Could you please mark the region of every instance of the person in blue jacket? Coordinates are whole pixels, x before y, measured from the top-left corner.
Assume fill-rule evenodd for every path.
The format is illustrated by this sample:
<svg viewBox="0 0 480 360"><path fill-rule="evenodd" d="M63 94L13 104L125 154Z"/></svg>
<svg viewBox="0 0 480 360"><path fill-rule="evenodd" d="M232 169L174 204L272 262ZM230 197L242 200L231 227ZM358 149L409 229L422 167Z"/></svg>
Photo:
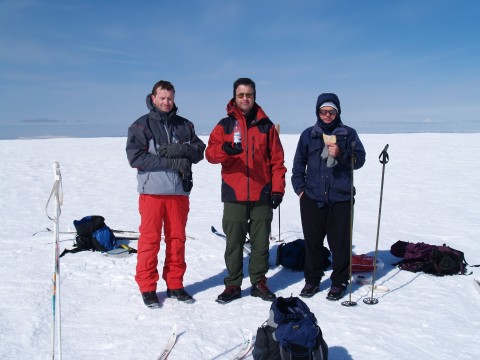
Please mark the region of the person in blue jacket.
<svg viewBox="0 0 480 360"><path fill-rule="evenodd" d="M366 153L357 133L354 129L343 124L340 117L341 111L339 98L334 93L322 93L318 97L315 109L317 120L314 126L309 127L301 133L294 158L291 181L295 192L300 198L300 208L302 225L306 246L306 252L304 269L305 285L300 294L303 297L310 297L319 292L321 280L324 274L322 267L324 254L322 251L325 235L332 255L332 273L330 277L332 282L327 299L338 300L343 297L350 279L349 268L351 255L350 242L350 219L353 213L351 207L352 169L352 156L354 156L354 170L359 169L364 165Z"/></svg>

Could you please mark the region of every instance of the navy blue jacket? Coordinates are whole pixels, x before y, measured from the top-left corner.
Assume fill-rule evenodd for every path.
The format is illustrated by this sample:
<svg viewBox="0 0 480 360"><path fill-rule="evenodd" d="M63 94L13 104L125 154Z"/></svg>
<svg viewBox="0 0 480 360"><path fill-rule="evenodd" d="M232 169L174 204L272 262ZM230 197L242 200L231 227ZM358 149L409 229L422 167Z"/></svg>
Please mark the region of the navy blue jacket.
<svg viewBox="0 0 480 360"><path fill-rule="evenodd" d="M324 126L319 118L316 124L303 131L299 140L294 158L291 179L294 190L298 195L303 191L308 197L317 202L318 207L322 207L326 204L332 204L350 200L352 183L352 147L354 151L355 157L354 169L359 169L364 165L366 153L357 133L354 129L343 124L340 119L340 111L332 129ZM336 136L336 142L340 149L340 155L336 158L338 162L334 167L328 168L325 160L320 157L325 144L323 134ZM323 102L328 101L334 102L340 110L338 98L334 97L321 101L317 101L316 111L318 115L318 109Z"/></svg>

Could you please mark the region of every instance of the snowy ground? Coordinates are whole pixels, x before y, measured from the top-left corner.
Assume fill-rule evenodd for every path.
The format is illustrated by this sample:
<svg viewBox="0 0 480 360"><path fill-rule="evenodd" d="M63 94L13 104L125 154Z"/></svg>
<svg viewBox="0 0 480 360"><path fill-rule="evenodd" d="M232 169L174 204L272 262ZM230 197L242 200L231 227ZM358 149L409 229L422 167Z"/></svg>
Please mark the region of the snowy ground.
<svg viewBox="0 0 480 360"><path fill-rule="evenodd" d="M361 299L371 295L366 286L354 285L351 298L359 304L351 308L325 299L330 283L327 276L321 284L321 293L306 301L319 320L332 359L476 359L480 351L480 295L472 285L473 279L480 277L480 268L469 268L474 275L439 278L401 271L390 265L396 260L388 251L396 240L445 244L464 251L470 264L480 263L480 194L478 181L480 174L477 158L480 153L480 134L377 134L361 136L367 152L367 163L354 175L357 191L353 239L355 253L374 254L382 167L377 159L381 151L388 142L390 161L386 166L379 248L379 256L386 266L377 272L377 284L390 288L389 293L374 293L380 303L366 306ZM231 359L241 347L244 330L255 331L267 319L270 303L249 296L250 286L248 278L244 278L242 299L227 305L218 305L214 300L222 290L225 273L223 257L224 241L209 232L212 224L221 230L220 167L203 161L194 167L194 183L188 227L187 259L186 288L197 300L194 304L187 305L165 298L165 284L161 281L157 287L163 308L156 310L148 309L143 304L134 279L136 256L116 259L92 252L69 254L61 259L62 356L67 359L157 359L173 324L177 324L180 335L169 359ZM60 222L60 230L73 230L72 220L96 213L105 217L107 225L115 229L137 230L139 222L135 173L128 165L124 150L125 138L98 138L94 139L0 140L1 169L0 174L0 295L0 359L45 359L49 357L52 310L53 235L46 233L32 234L54 224L45 215L45 207L53 182L52 162L59 161L63 178L64 200ZM302 236L298 202L290 184L291 168L298 135L282 135L287 164L287 193L281 207L281 238L288 242ZM279 296L297 296L303 285L303 274L273 267L268 274L270 287ZM61 235L61 248L72 248L72 235ZM278 211L274 212L273 235L278 236ZM272 242L272 255L278 245Z"/></svg>

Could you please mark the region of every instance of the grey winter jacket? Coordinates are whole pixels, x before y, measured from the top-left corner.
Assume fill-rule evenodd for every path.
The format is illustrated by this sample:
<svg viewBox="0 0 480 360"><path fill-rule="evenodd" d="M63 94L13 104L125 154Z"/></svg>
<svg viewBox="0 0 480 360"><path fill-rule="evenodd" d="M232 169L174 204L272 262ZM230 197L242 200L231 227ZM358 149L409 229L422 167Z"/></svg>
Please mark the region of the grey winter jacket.
<svg viewBox="0 0 480 360"><path fill-rule="evenodd" d="M176 134L180 143L188 144L191 148L189 161L194 164L202 160L204 156L205 144L198 137L195 132L193 123L177 114L177 107L167 114L156 109L152 103L150 93L145 101L150 112L136 120L128 129L126 152L130 166L137 169L138 192L142 194L169 195L189 195L189 192L185 191L182 184L182 178L177 170L170 169L167 163L169 159L158 156L158 147L172 142L172 134Z"/></svg>

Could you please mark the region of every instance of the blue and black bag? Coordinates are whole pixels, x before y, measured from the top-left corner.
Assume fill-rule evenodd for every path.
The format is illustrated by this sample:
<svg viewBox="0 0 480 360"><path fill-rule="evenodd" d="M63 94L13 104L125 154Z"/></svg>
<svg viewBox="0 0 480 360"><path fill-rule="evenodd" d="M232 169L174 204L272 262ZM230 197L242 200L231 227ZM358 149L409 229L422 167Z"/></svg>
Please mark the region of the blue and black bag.
<svg viewBox="0 0 480 360"><path fill-rule="evenodd" d="M304 271L305 255L306 248L304 239L296 239L296 240L286 243L280 245L277 250L276 265L281 265L286 268L295 271ZM322 251L322 258L318 260L321 261L323 271L327 270L331 266L330 255L331 255L329 249L323 246Z"/></svg>
<svg viewBox="0 0 480 360"><path fill-rule="evenodd" d="M270 309L270 316L266 323L257 330L257 334L252 355L255 360L264 360L268 359L275 360L285 359L306 360L324 360L328 359L328 347L323 338L323 334L318 324L315 316L301 299L297 297L289 297L289 298L278 297L273 302Z"/></svg>
<svg viewBox="0 0 480 360"><path fill-rule="evenodd" d="M91 240L93 246L96 251L106 252L111 250L117 247L117 243L116 238L112 230L107 226L105 226L93 232Z"/></svg>
<svg viewBox="0 0 480 360"><path fill-rule="evenodd" d="M116 248L117 246L117 240L112 230L106 225L102 216L92 215L81 218L83 219L73 221L77 234L75 238L74 249L69 250L65 249L59 257L63 256L67 253L74 253L82 251L95 251L106 252Z"/></svg>

